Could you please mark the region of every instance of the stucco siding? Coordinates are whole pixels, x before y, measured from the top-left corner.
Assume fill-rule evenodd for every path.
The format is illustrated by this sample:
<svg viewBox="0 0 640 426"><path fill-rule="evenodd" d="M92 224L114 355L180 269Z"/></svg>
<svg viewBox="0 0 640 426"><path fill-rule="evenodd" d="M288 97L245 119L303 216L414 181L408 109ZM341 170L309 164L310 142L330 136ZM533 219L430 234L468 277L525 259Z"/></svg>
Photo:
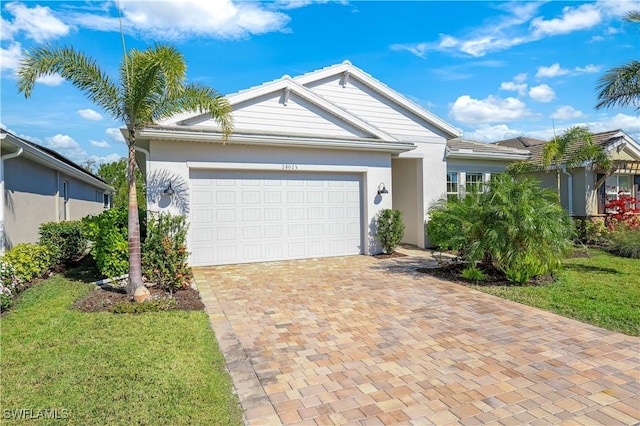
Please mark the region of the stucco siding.
<svg viewBox="0 0 640 426"><path fill-rule="evenodd" d="M400 140L413 142L428 139L435 136L440 138L443 134L424 120L377 93L367 86L354 78L350 78L346 85L342 85L342 77L337 75L304 85L314 92L351 113L363 119Z"/></svg>
<svg viewBox="0 0 640 426"><path fill-rule="evenodd" d="M422 167L422 162L418 159L392 159L392 169L393 187L391 190L393 208L402 211L405 227L405 232L402 242L415 245L419 244L418 238L419 224L424 221L424 215L420 212L422 206L418 204L417 190L420 186L419 173L418 167Z"/></svg>

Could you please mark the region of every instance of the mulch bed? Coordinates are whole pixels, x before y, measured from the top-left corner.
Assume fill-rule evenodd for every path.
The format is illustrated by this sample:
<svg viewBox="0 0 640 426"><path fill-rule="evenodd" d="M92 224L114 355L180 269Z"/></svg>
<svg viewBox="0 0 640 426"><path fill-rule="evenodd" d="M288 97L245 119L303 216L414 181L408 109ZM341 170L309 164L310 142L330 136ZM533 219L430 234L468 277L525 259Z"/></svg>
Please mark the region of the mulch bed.
<svg viewBox="0 0 640 426"><path fill-rule="evenodd" d="M92 312L109 311L114 304L118 302L125 302L136 303L132 298L122 291L108 287L97 287L83 298L75 302L74 308L84 312ZM176 303L174 309L179 310L204 310L204 305L197 290L190 288L176 291L172 295ZM153 287L148 288L153 299L166 298L172 297L168 293L160 289Z"/></svg>
<svg viewBox="0 0 640 426"><path fill-rule="evenodd" d="M384 253L373 255L374 258L381 259L386 259L393 258L404 257L408 255L404 254L395 251L391 253Z"/></svg>
<svg viewBox="0 0 640 426"><path fill-rule="evenodd" d="M543 286L553 283L554 280L552 276L545 276L537 277L524 284L519 284L508 280L502 272L494 268L488 267L481 265L477 266L486 274L486 279L482 281L469 281L462 277L462 272L468 265L464 263L460 263L456 262L438 267L430 268L417 268L416 271L422 273L427 274L445 280L468 286L520 286L524 285L531 286Z"/></svg>

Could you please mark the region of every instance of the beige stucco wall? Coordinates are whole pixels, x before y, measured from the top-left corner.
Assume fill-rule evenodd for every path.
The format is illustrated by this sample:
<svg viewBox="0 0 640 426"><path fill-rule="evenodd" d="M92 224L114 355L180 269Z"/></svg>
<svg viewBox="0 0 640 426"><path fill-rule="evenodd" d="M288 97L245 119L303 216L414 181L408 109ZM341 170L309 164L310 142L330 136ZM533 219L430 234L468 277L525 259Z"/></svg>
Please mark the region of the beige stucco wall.
<svg viewBox="0 0 640 426"><path fill-rule="evenodd" d="M91 214L98 214L104 210L103 205L102 190L69 176L23 157L13 158L4 162L5 187L4 202L5 202L4 217L5 238L6 248L10 248L21 243L36 243L39 239L39 227L42 223L65 220L76 220ZM69 199L66 205L66 216L63 195L63 181L68 181Z"/></svg>
<svg viewBox="0 0 640 426"><path fill-rule="evenodd" d="M393 208L402 211L405 227L405 231L402 243L417 245L422 243L418 241L419 231L422 231L424 227L424 215L421 211L422 205L418 203L418 188L421 186L419 169L422 165L422 159L392 159L392 173L393 187L391 191Z"/></svg>

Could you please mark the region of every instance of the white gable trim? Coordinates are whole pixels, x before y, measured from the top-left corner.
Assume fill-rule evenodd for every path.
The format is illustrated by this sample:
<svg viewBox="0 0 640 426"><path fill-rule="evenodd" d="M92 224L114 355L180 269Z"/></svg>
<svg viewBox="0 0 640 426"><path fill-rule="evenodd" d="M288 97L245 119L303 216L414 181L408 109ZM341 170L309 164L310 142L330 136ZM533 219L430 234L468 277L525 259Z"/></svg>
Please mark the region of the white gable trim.
<svg viewBox="0 0 640 426"><path fill-rule="evenodd" d="M374 138L386 141L398 141L398 139L363 120L349 113L323 98L315 94L305 87L296 82L288 76L285 76L280 79L227 96L227 98L232 107L259 97L279 92L282 92L287 100L293 94L311 103L342 121L370 135ZM207 114L190 112L177 115L167 120L157 123L161 126L179 125L190 125L199 117L206 117ZM286 108L286 100L283 107Z"/></svg>
<svg viewBox="0 0 640 426"><path fill-rule="evenodd" d="M605 150L608 154L617 149L623 150L634 156L638 159L640 159L640 146L637 142L624 132L622 131L611 137L614 138L623 138L609 145L607 145Z"/></svg>
<svg viewBox="0 0 640 426"><path fill-rule="evenodd" d="M348 78L355 78L369 87L379 94L393 102L443 131L451 138L460 137L463 132L421 107L412 102L397 92L382 83L360 69L354 66L348 61L344 61L343 63L325 68L293 78L298 83L303 86L313 82L337 75L343 74L344 84L348 84Z"/></svg>

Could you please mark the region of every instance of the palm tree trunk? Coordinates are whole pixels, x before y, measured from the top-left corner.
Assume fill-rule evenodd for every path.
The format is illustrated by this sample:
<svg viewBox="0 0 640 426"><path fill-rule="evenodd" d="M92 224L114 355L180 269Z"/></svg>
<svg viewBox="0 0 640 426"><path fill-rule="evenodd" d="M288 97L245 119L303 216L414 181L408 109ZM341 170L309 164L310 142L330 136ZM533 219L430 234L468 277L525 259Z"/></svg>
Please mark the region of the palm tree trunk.
<svg viewBox="0 0 640 426"><path fill-rule="evenodd" d="M129 261L129 277L127 289L127 294L132 295L139 287L143 286L141 264L141 255L140 228L137 198L135 169L136 165L135 150L135 134L130 130L128 145L128 176L129 192L128 215L128 239Z"/></svg>

